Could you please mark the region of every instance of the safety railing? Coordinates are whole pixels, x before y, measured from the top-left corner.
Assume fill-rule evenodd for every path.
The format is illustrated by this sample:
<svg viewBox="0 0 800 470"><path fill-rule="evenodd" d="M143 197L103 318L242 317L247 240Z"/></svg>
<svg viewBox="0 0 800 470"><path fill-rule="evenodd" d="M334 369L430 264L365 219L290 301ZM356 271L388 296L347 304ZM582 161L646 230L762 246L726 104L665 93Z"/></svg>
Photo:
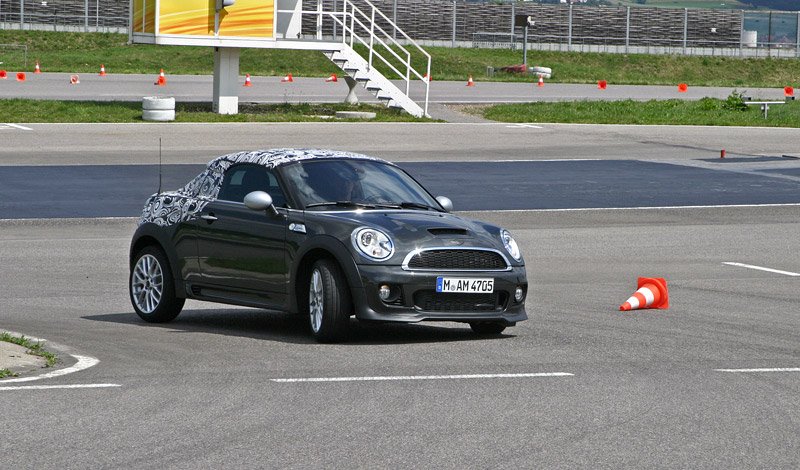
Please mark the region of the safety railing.
<svg viewBox="0 0 800 470"><path fill-rule="evenodd" d="M340 11L323 11L321 0L319 0L317 10L301 11L302 15L314 15L317 19L317 39L322 39L322 18L330 18L341 30L341 42L353 48L360 45L366 48L366 60L370 69L377 63L383 65L405 83L405 95L410 96L410 85L412 80L419 79L424 85L424 111L427 116L430 90L431 56L414 40L401 29L387 16L368 0L358 1L366 6L362 9L350 0L343 0ZM413 67L414 57L420 57L424 62L424 73ZM297 12L278 10L277 14ZM379 22L388 25L389 32Z"/></svg>

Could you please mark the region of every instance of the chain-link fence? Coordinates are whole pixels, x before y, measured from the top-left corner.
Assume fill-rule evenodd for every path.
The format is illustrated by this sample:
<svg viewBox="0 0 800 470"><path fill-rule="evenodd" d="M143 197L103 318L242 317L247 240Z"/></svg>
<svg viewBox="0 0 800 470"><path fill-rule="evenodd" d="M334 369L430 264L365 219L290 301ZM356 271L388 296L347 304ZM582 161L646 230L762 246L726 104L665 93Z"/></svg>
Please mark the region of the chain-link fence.
<svg viewBox="0 0 800 470"><path fill-rule="evenodd" d="M459 0L371 0L374 4L411 37L423 44L456 47L522 48L523 28L514 27L516 16L530 16L534 24L529 29L529 45L530 49L587 52L800 57L800 12L777 12L709 9L678 9L635 7L595 7L580 5L543 5L526 2L482 2ZM130 0L0 0L0 29L46 29L58 31L95 31L128 32ZM303 0L303 10L316 11L320 1L325 11L341 11L344 0ZM308 13L303 20L303 34L309 38L316 37L317 18ZM324 37L329 38L339 35L332 20L324 19L322 25ZM356 4L364 4L363 0L354 0ZM279 10L281 0L276 0Z"/></svg>
<svg viewBox="0 0 800 470"><path fill-rule="evenodd" d="M29 29L59 31L112 32L128 33L130 0L0 0L0 29Z"/></svg>

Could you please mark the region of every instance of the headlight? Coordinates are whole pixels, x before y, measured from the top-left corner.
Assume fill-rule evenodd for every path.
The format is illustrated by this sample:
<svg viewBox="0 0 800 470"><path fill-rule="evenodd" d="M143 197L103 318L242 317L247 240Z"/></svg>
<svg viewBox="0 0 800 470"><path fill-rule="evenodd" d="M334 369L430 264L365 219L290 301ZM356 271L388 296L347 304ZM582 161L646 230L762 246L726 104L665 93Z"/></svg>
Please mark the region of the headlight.
<svg viewBox="0 0 800 470"><path fill-rule="evenodd" d="M394 252L393 242L386 234L379 230L371 228L364 227L354 230L352 236L352 241L357 250L370 259L379 261L388 259Z"/></svg>
<svg viewBox="0 0 800 470"><path fill-rule="evenodd" d="M507 251L514 259L518 261L522 261L522 256L518 246L515 240L507 230L501 230L500 235L504 246Z"/></svg>

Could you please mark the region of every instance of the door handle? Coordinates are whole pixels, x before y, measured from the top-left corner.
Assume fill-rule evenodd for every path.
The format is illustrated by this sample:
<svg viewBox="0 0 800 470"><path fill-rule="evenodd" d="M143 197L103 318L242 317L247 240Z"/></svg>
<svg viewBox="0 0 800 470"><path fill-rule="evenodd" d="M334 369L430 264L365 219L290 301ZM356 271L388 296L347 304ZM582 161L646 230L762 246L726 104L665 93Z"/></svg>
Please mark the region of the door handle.
<svg viewBox="0 0 800 470"><path fill-rule="evenodd" d="M212 214L214 213L210 214L203 214L199 217L204 220L205 220L209 223L211 223L219 219Z"/></svg>

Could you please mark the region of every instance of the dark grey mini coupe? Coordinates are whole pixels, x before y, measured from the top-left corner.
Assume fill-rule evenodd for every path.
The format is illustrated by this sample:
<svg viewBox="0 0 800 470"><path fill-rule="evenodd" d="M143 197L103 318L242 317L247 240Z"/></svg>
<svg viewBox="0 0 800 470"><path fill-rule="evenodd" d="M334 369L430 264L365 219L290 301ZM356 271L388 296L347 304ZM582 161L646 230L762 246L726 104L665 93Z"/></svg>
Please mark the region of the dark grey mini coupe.
<svg viewBox="0 0 800 470"><path fill-rule="evenodd" d="M361 321L412 322L431 320L466 322L478 334L497 334L527 318L524 306L527 290L526 272L520 249L508 231L495 226L449 214L453 206L448 198L435 198L403 170L383 160L345 152L302 149L281 149L230 154L214 159L203 172L178 191L157 193L147 200L130 248L130 296L137 315L149 322L169 322L179 314L187 298L300 313L308 318L315 339L325 342L343 340L352 315Z"/></svg>

